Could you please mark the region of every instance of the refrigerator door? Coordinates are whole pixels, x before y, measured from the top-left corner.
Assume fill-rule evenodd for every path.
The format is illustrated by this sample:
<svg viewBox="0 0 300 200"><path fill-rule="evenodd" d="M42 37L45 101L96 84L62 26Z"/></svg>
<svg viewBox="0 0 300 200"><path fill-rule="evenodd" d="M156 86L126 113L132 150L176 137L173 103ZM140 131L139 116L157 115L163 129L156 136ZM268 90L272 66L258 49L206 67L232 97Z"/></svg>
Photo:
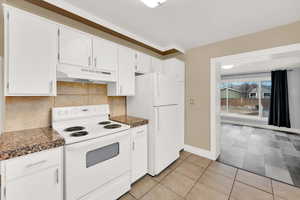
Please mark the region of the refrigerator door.
<svg viewBox="0 0 300 200"><path fill-rule="evenodd" d="M155 170L153 171L156 175L158 174L178 158L179 158L178 141L178 136L179 132L178 125L178 106L177 105L173 106L167 106L155 107L155 120L156 118L155 127L155 134L153 135L155 138L154 143L155 141L155 145L154 152L155 150L154 160L155 164L154 165Z"/></svg>
<svg viewBox="0 0 300 200"><path fill-rule="evenodd" d="M153 77L154 81L154 106L156 106L171 105L178 104L179 101L177 97L178 97L178 94L177 87L175 87L176 84L176 80L173 78L166 75L164 75L160 73L155 73Z"/></svg>

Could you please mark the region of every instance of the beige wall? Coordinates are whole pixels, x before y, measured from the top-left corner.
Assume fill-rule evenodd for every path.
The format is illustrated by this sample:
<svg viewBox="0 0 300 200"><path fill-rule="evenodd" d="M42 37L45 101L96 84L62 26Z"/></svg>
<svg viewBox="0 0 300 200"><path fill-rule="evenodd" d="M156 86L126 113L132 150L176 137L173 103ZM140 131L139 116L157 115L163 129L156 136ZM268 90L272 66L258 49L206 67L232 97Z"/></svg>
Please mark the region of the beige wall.
<svg viewBox="0 0 300 200"><path fill-rule="evenodd" d="M185 143L197 147L208 150L210 149L210 72L210 59L212 58L252 51L286 45L300 42L300 21L295 23L283 26L257 33L251 34L212 44L191 49L186 52L185 59L187 68L186 71L186 97L187 101L186 116L186 126ZM194 105L189 104L189 99L194 97L195 101Z"/></svg>
<svg viewBox="0 0 300 200"><path fill-rule="evenodd" d="M126 101L125 97L107 97L107 86L98 84L76 83L62 82L58 82L57 89L57 97L6 97L5 119L4 126L4 131L12 131L43 127L47 127L51 125L51 107L74 106L89 105L110 104L110 112L112 116L122 115L126 114Z"/></svg>

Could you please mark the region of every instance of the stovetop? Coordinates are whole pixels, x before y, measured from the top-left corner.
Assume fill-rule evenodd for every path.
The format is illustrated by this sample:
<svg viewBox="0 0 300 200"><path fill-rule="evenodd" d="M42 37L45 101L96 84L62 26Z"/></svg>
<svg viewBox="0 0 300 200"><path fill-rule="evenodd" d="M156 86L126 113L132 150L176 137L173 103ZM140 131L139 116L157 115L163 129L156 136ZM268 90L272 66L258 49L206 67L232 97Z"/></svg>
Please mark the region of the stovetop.
<svg viewBox="0 0 300 200"><path fill-rule="evenodd" d="M69 144L78 142L108 135L129 129L130 127L127 125L112 121L106 120L106 124L99 124L100 122L94 120L96 119L90 119L90 121L85 123L78 121L77 122L73 121L72 123L64 123L58 124L53 128L63 137L64 137L66 144Z"/></svg>
<svg viewBox="0 0 300 200"><path fill-rule="evenodd" d="M65 144L70 144L101 137L112 134L129 129L130 126L120 123L109 120L108 114L109 112L108 105L100 105L98 106L85 106L75 107L55 108L53 109L52 116L53 121L52 125L55 130L65 139Z"/></svg>

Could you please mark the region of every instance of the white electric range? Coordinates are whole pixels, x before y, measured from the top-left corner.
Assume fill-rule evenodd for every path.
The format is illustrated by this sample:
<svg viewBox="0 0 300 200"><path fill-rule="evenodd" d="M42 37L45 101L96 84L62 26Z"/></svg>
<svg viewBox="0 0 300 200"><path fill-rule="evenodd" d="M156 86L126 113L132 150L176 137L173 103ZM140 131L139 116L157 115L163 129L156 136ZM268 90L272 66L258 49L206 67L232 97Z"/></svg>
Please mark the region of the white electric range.
<svg viewBox="0 0 300 200"><path fill-rule="evenodd" d="M131 156L130 147L130 134L128 125L115 122L109 120L109 106L105 104L106 105L70 107L61 107L52 109L52 126L60 135L64 137L66 144L64 148L65 170L64 169L65 185L65 200L93 200L96 199L113 200L130 190L130 160Z"/></svg>

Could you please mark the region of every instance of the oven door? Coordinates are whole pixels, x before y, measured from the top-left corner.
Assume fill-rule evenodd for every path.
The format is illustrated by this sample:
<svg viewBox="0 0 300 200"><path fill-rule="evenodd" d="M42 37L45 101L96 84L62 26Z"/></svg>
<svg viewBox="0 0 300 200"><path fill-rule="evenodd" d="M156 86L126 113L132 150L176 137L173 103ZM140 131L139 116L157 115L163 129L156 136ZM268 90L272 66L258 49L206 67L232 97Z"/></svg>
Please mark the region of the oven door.
<svg viewBox="0 0 300 200"><path fill-rule="evenodd" d="M65 146L65 176L66 200L76 200L81 198L87 194L100 188L110 181L111 181L125 173L130 171L130 137L129 130L107 136L69 145Z"/></svg>

